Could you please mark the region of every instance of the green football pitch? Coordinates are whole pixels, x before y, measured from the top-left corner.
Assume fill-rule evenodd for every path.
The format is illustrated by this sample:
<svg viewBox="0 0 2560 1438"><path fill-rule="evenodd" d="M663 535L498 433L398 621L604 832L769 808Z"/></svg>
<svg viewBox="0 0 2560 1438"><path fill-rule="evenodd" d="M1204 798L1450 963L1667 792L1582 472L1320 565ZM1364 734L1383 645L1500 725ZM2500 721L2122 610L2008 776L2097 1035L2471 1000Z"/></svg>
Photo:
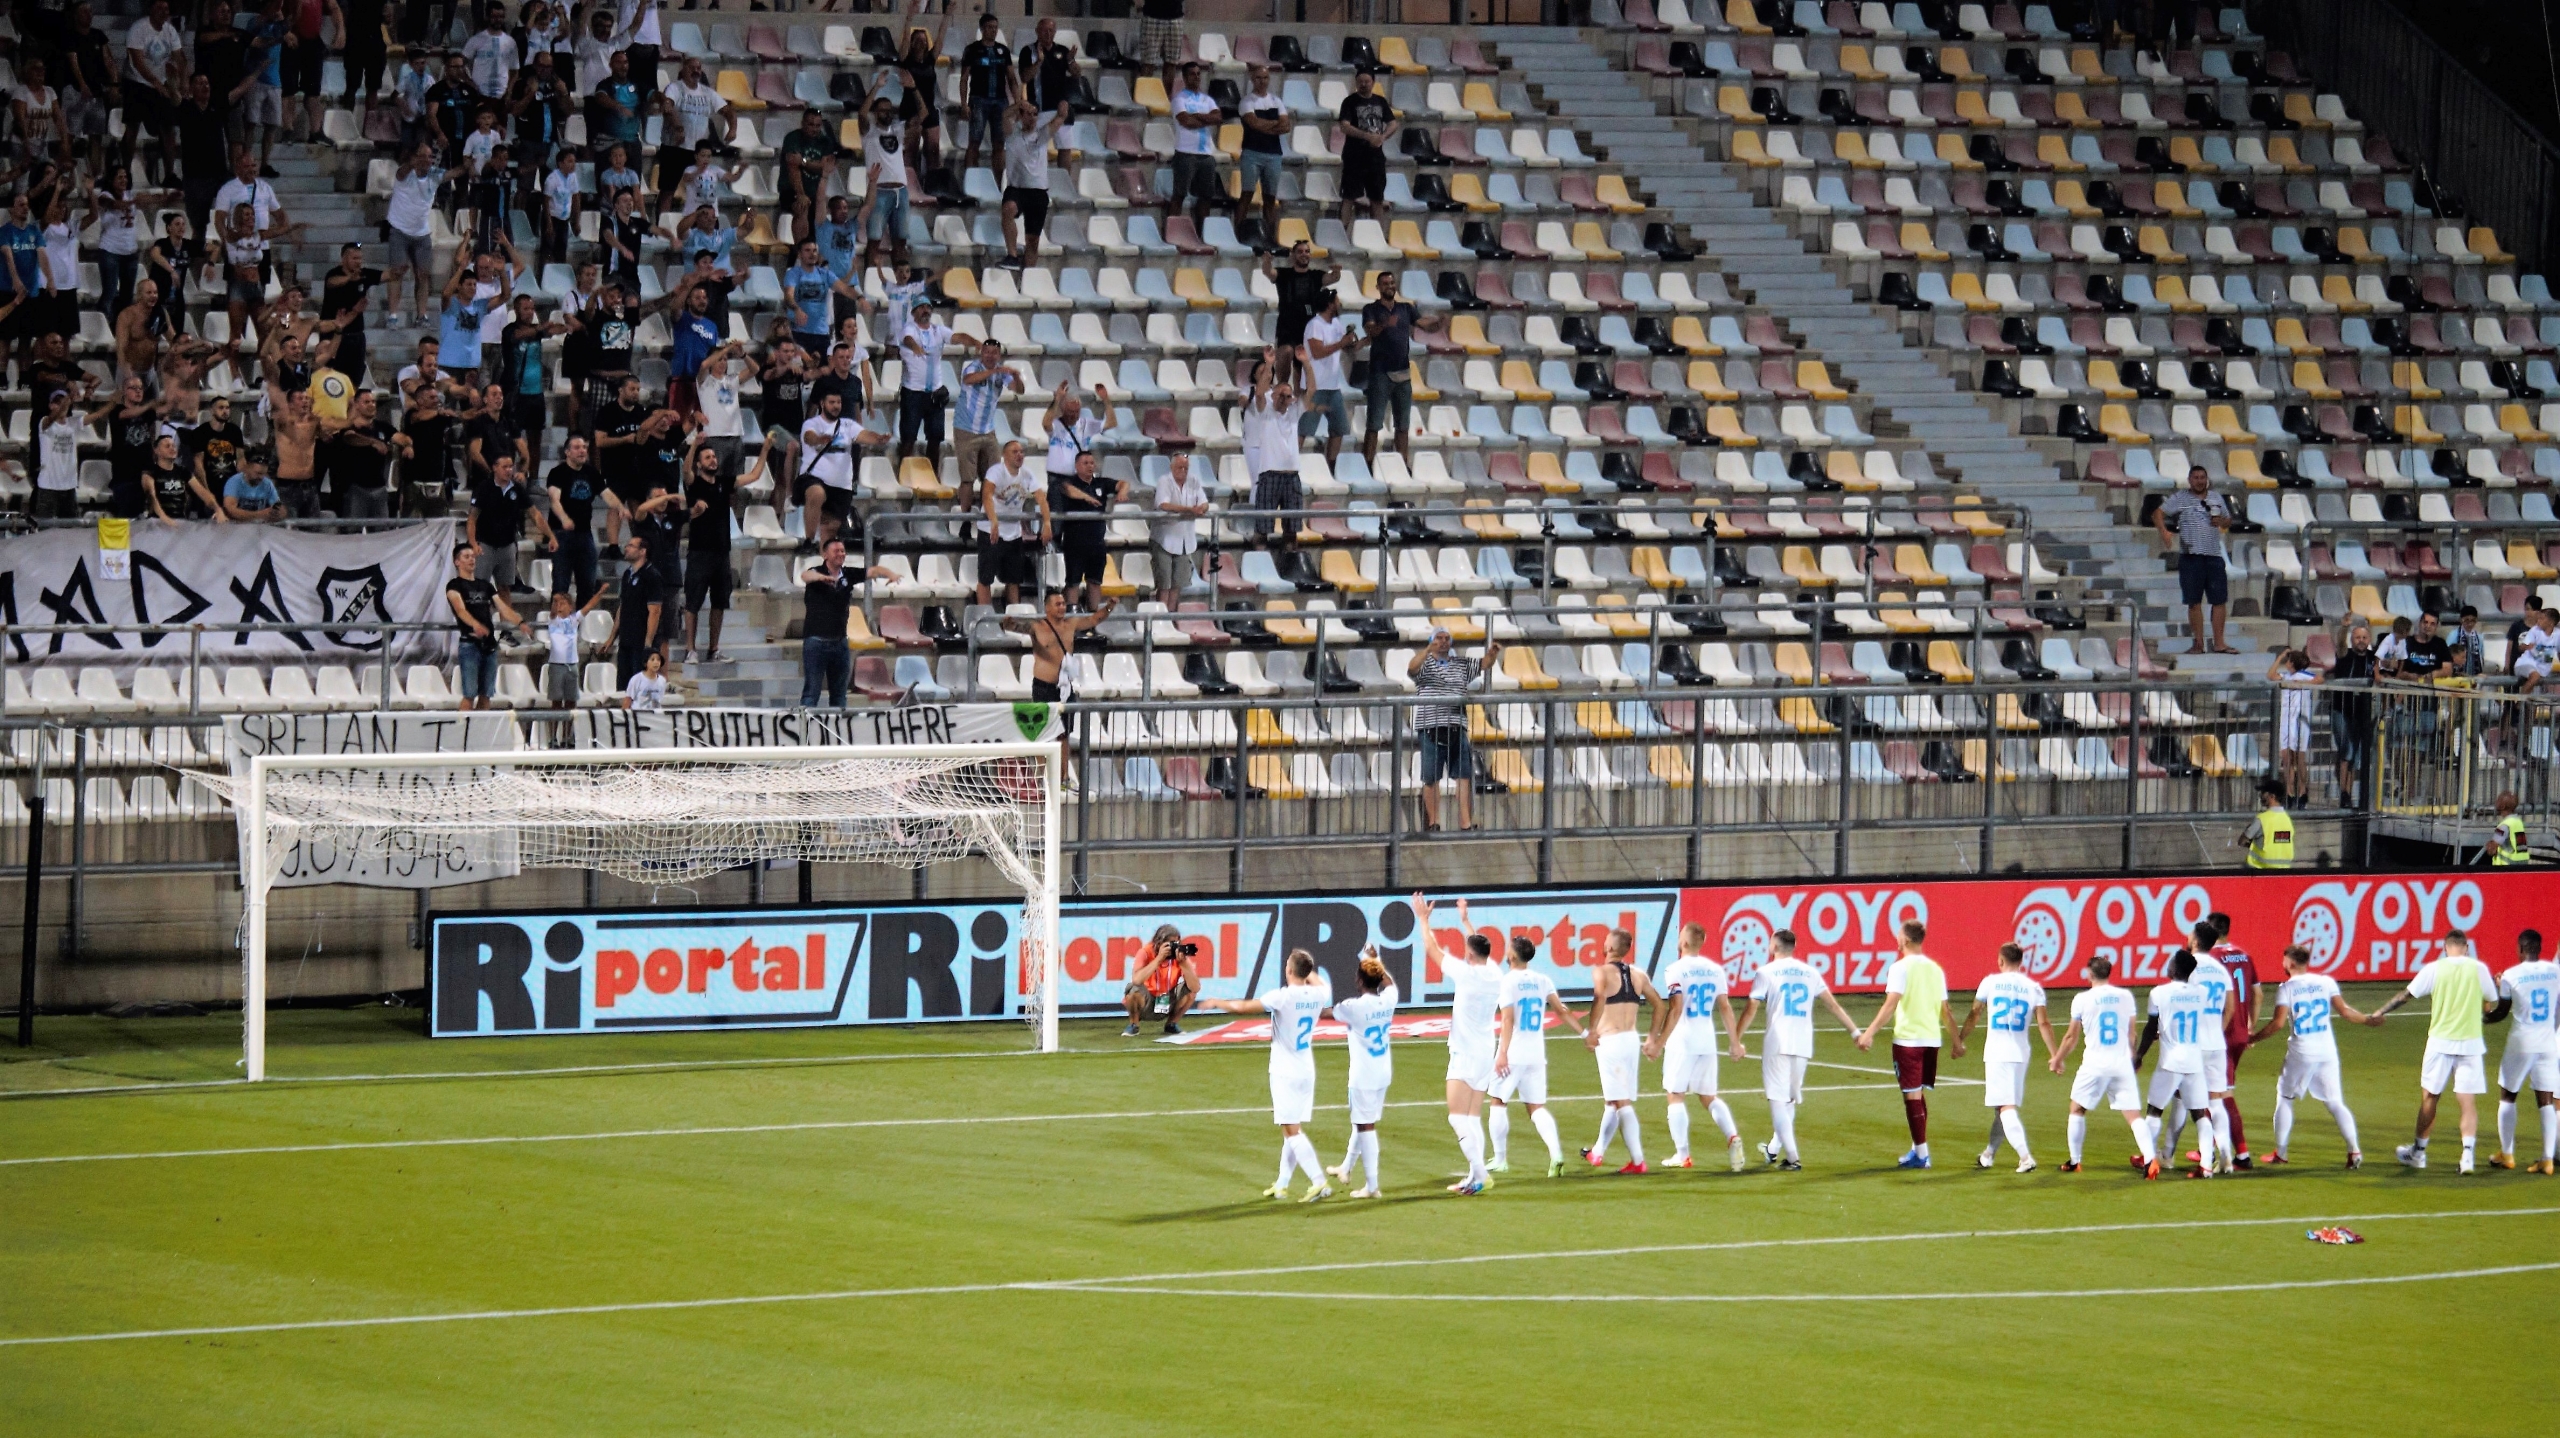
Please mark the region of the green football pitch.
<svg viewBox="0 0 2560 1438"><path fill-rule="evenodd" d="M1 1050L0 1432L31 1434L782 1434L1807 1431L2529 1431L2549 1405L2560 1310L2560 1182L2513 1172L2458 1178L2450 1104L2428 1172L2400 1170L2390 1150L2408 1137L2424 1018L2340 1034L2369 1164L2351 1173L2325 1110L2304 1106L2291 1165L2209 1182L2137 1180L2120 1120L2093 1115L2087 1171L2063 1175L2065 1082L2036 1069L2028 1101L2040 1173L1975 1169L1988 1118L1969 1082L1938 1092L1934 1172L1895 1172L1906 1134L1881 1059L1826 1031L1800 1126L1806 1170L1726 1172L1711 1124L1696 1171L1544 1178L1534 1131L1514 1127L1514 1171L1481 1199L1444 1195L1457 1153L1440 1105L1442 1049L1407 1043L1382 1133L1387 1197L1303 1206L1260 1198L1277 1160L1260 1047L1174 1049L1071 1023L1065 1055L1029 1056L1020 1026L427 1043L412 1011L278 1013L270 1085L230 1086L237 1019L45 1019L37 1050ZM1597 1073L1580 1049L1559 1044L1554 1069L1567 1154L1597 1131ZM1316 1146L1337 1163L1347 1131L1341 1049L1320 1050ZM2241 1076L2249 1138L2267 1153L2276 1052L2257 1051ZM1756 1089L1729 1093L1749 1140L1769 1133ZM1641 1107L1649 1152L1669 1152L1659 1098ZM2330 1222L2362 1232L2361 1247L2306 1241Z"/></svg>

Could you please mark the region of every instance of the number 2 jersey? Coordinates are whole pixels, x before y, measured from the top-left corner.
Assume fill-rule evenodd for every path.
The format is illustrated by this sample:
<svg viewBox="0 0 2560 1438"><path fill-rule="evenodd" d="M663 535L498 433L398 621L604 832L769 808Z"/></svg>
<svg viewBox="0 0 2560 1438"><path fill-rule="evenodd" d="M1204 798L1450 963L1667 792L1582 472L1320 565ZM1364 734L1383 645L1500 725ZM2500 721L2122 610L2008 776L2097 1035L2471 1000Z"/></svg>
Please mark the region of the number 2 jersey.
<svg viewBox="0 0 2560 1438"><path fill-rule="evenodd" d="M2324 974L2307 973L2287 979L2277 990L2278 1002L2285 1006L2290 1024L2289 1052L2307 1063L2334 1063L2338 1056L2334 1034L2332 1001L2341 994L2336 980Z"/></svg>
<svg viewBox="0 0 2560 1438"><path fill-rule="evenodd" d="M1513 1069L1543 1066L1547 1061L1544 1032L1548 1017L1548 999L1558 991L1551 977L1524 968L1508 971L1502 982L1501 1003L1513 1018L1513 1030L1506 1059Z"/></svg>
<svg viewBox="0 0 2560 1438"><path fill-rule="evenodd" d="M2109 985L2084 990L2071 1001L2070 1019L2081 1026L2083 1041L2082 1069L2133 1072L2133 1032L2139 1007L2133 994L2123 988Z"/></svg>
<svg viewBox="0 0 2560 1438"><path fill-rule="evenodd" d="M1678 1004L1678 1019L1666 1043L1666 1062L1690 1054L1715 1054L1721 1045L1714 1021L1716 1003L1729 994L1731 983L1729 972L1721 962L1702 954L1681 956L1664 974L1658 987Z"/></svg>
<svg viewBox="0 0 2560 1438"><path fill-rule="evenodd" d="M2029 1027L2034 1011L2047 1005L2043 988L2023 973L2002 971L1985 978L1975 991L1975 1001L1987 1014L1987 1030L1982 1054L1986 1063L2022 1064L2030 1061Z"/></svg>
<svg viewBox="0 0 2560 1438"><path fill-rule="evenodd" d="M1393 1074L1390 1034L1393 1017L1401 998L1397 986L1390 981L1378 992L1342 1000L1333 1006L1335 1017L1347 1026L1350 1054L1348 1085L1353 1090L1382 1090L1390 1084Z"/></svg>
<svg viewBox="0 0 2560 1438"><path fill-rule="evenodd" d="M1491 1063L1496 1043L1496 1026L1504 983L1504 972L1490 962L1450 961L1445 969L1453 993L1448 1044L1452 1054Z"/></svg>
<svg viewBox="0 0 2560 1438"><path fill-rule="evenodd" d="M1329 986L1321 983L1306 985L1287 985L1268 991L1259 999L1271 1018L1272 1033L1269 1069L1275 1077L1299 1078L1312 1083L1315 1071L1312 1050L1313 1033L1319 1014L1331 1001Z"/></svg>

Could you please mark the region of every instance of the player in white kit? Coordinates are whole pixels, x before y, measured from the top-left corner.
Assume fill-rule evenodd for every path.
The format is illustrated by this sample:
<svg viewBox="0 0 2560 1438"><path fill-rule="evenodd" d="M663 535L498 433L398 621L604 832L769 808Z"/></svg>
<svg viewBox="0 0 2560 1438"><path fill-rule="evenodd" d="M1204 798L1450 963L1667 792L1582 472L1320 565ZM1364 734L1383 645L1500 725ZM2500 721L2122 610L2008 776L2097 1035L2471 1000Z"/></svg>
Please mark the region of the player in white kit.
<svg viewBox="0 0 2560 1438"><path fill-rule="evenodd" d="M1503 973L1493 961L1490 939L1474 930L1465 900L1456 905L1465 940L1457 955L1442 949L1430 921L1431 901L1418 891L1411 901L1427 959L1441 966L1453 989L1446 1088L1449 1121L1468 1166L1467 1174L1448 1191L1470 1196L1481 1193L1492 1184L1485 1162L1483 1131L1479 1116L1486 1092L1493 1086L1493 1068Z"/></svg>
<svg viewBox="0 0 2560 1438"><path fill-rule="evenodd" d="M1666 1166L1692 1168L1689 1103L1693 1099L1704 1108L1724 1136L1730 1169L1739 1173L1744 1166L1743 1143L1730 1108L1718 1095L1719 1057L1728 1043L1738 1042L1739 1029L1730 1001L1731 976L1722 963L1703 954L1707 933L1703 924L1684 923L1679 938L1681 953L1659 982L1668 1002L1657 1007L1654 1027L1645 1052L1662 1060L1667 1122L1676 1150Z"/></svg>
<svg viewBox="0 0 2560 1438"><path fill-rule="evenodd" d="M1746 1057L1741 1035L1766 1006L1769 1016L1762 1044L1763 1083L1775 1134L1759 1148L1765 1160L1788 1172L1802 1169L1794 1130L1796 1112L1803 1099L1803 1079L1813 1052L1813 1000L1819 996L1849 1033L1858 1033L1858 1027L1832 993L1818 970L1795 957L1796 937L1790 929L1773 934L1771 956L1752 979L1752 992L1742 1021L1735 1031L1730 1054L1736 1061Z"/></svg>
<svg viewBox="0 0 2560 1438"><path fill-rule="evenodd" d="M2150 994L2149 1017L2133 1057L2136 1069L2156 1039L2161 1054L2149 1092L2149 1126L2157 1151L2137 1155L2131 1162L2139 1169L2174 1151L2175 1129L2163 1141L2162 1114L2173 1111L2193 1118L2204 1138L2197 1166L2186 1173L2189 1178L2213 1177L2215 1155L2210 1144L2209 1090L2201 1041L2202 1032L2221 1023L2222 1011L2211 1003L2210 991L2192 979L2198 966L2194 955L2181 947L2170 960L2171 981L2155 986Z"/></svg>
<svg viewBox="0 0 2560 1438"><path fill-rule="evenodd" d="M1624 1138L1630 1160L1619 1172L1627 1176L1647 1173L1639 1121L1634 1105L1638 1093L1646 1027L1639 1020L1638 1005L1647 1005L1657 1017L1665 1005L1648 977L1629 963L1634 941L1632 931L1612 929L1605 943L1606 962L1594 975L1594 1000L1583 1040L1597 1058L1605 1110L1597 1140L1581 1154L1594 1167L1604 1166L1612 1136Z"/></svg>
<svg viewBox="0 0 2560 1438"><path fill-rule="evenodd" d="M1299 1201L1312 1203L1332 1194L1313 1144L1302 1131L1312 1112L1316 1078L1311 1039L1319 1016L1331 1001L1330 985L1306 950L1293 950L1285 960L1285 982L1255 998L1236 1000L1203 1000L1195 1007L1241 1014L1267 1013L1272 1030L1269 1076L1274 1120L1284 1134L1277 1180L1263 1194L1276 1199L1287 1198L1292 1169L1303 1169L1309 1182Z"/></svg>
<svg viewBox="0 0 2560 1438"><path fill-rule="evenodd" d="M1548 1067L1544 1031L1559 1018L1581 1032L1581 1018L1562 1003L1552 978L1532 969L1538 950L1525 936L1514 935L1508 942L1509 970L1503 978L1491 1102L1492 1172L1508 1172L1509 1106L1514 1099L1525 1104L1549 1155L1548 1177L1560 1176L1563 1171L1560 1136L1553 1116L1548 1109Z"/></svg>
<svg viewBox="0 0 2560 1438"><path fill-rule="evenodd" d="M2310 953L2303 945L2292 945L2281 954L2287 978L2278 990L2274 1014L2250 1038L2254 1045L2281 1028L2289 1036L2278 1080L2274 1118L2275 1150L2265 1161L2277 1165L2288 1164L2295 1101L2308 1096L2324 1105L2336 1123L2347 1149L2346 1168L2362 1167L2357 1119L2343 1098L2333 1020L2338 1018L2379 1028L2382 1020L2347 1005L2334 978L2310 971Z"/></svg>
<svg viewBox="0 0 2560 1438"><path fill-rule="evenodd" d="M1981 982L1954 1040L1959 1054L1978 1017L1984 1019L1985 1104L1993 1110L1987 1145L1978 1157L1978 1167L1993 1168L2004 1135L2019 1155L2018 1174L2033 1172L2037 1166L2030 1151L2020 1110L2031 1053L2027 1035L2031 1024L2041 1034L2048 1057L2055 1052L2056 1042L2047 1017L2045 990L2023 972L2023 953L2016 943L2007 943L1998 950L1998 971Z"/></svg>
<svg viewBox="0 0 2560 1438"><path fill-rule="evenodd" d="M2067 1055L2085 1038L2087 1047L2071 1087L2067 1136L2069 1156L2063 1172L2081 1171L2089 1110L2104 1103L2123 1114L2146 1161L2143 1170L2145 1179L2158 1179L2160 1171L2149 1127L2142 1113L2141 1091L2131 1048L2139 1007L2133 994L2111 983L2112 960L2097 956L2083 970L2092 985L2072 1000L2069 1024L2047 1065L2051 1073L2061 1075Z"/></svg>
<svg viewBox="0 0 2560 1438"><path fill-rule="evenodd" d="M2510 1023L2498 1076L2501 1100L2498 1112L2499 1153L2489 1161L2496 1166L2513 1169L2518 1122L2518 1099L2528 1088L2534 1092L2541 1123L2542 1159L2527 1167L2530 1172L2551 1176L2560 1153L2560 1109L2555 1109L2555 1092L2560 1092L2560 965L2542 957L2543 940L2538 931L2525 929L2517 938L2517 962L2498 977L2499 1006L2485 1021Z"/></svg>
<svg viewBox="0 0 2560 1438"><path fill-rule="evenodd" d="M1363 952L1359 968L1360 995L1335 1003L1333 1014L1346 1026L1349 1047L1348 1098L1353 1131L1343 1164L1326 1172L1349 1184L1355 1164L1361 1165L1365 1181L1349 1194L1355 1198L1380 1197L1378 1125L1393 1075L1390 1030L1400 996L1398 988L1372 946Z"/></svg>
<svg viewBox="0 0 2560 1438"><path fill-rule="evenodd" d="M2238 999L2238 987L2230 971L2208 951L2221 940L2220 932L2208 921L2196 925L2192 933L2196 945L2190 950L2197 964L2191 981L2206 992L2207 1023L2198 1034L2199 1071L2204 1075L2211 1117L2210 1133L2200 1125L2197 1160L2201 1167L2228 1172L2237 1166L2229 1115L2232 1066L2227 1044ZM2173 1128L2170 1139L2161 1146L2162 1153L2174 1152L2178 1142L2178 1128Z"/></svg>

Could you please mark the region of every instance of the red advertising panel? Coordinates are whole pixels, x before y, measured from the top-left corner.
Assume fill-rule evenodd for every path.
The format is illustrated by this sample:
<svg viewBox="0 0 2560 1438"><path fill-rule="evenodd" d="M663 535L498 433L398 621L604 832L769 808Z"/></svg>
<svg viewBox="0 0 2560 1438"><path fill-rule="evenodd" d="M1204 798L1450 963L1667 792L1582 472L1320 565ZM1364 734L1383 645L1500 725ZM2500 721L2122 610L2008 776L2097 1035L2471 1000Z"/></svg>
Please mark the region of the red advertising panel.
<svg viewBox="0 0 2560 1438"><path fill-rule="evenodd" d="M2076 988L2087 959L2110 957L2119 983L2157 983L2195 922L2216 911L2233 917L2232 941L2256 959L2261 980L2278 978L2281 949L2297 941L2310 949L2315 968L2345 982L2405 979L2432 956L2447 929L2467 930L2493 971L2512 963L2514 937L2522 929L2560 927L2560 871L2481 871L2447 874L2209 874L2111 879L2019 879L1900 883L1888 881L1688 888L1682 893L1682 919L1706 926L1708 952L1720 956L1742 980L1766 957L1775 931L1792 930L1799 950L1842 992L1879 992L1901 922L1916 918L1929 926L1928 952L1945 966L1951 988L1968 989L1995 969L1998 945L2014 940L2025 950L2027 971L2042 984Z"/></svg>

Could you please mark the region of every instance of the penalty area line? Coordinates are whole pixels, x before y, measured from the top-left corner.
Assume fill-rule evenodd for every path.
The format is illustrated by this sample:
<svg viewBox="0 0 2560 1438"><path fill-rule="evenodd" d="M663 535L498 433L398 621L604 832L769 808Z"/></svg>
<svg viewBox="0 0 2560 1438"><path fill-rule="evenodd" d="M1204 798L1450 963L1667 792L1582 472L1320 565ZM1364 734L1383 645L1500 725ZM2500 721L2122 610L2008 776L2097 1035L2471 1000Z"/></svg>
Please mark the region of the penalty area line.
<svg viewBox="0 0 2560 1438"><path fill-rule="evenodd" d="M879 1299L947 1297L1006 1292L1319 1299L1351 1301L1674 1302L1901 1302L1937 1300L2167 1296L2440 1281L2560 1270L2560 1262L2445 1271L2424 1274L2182 1287L1833 1295L1406 1295L1177 1288L1169 1284L1297 1273L1323 1273L1805 1246L2067 1236L2152 1230L2291 1225L2304 1223L2520 1217L2560 1212L2548 1207L2215 1220L2192 1220L2009 1230L1970 1230L1548 1251L1108 1277L857 1289L197 1326L71 1334L0 1337L0 1348L26 1347L700 1310Z"/></svg>
<svg viewBox="0 0 2560 1438"><path fill-rule="evenodd" d="M542 1134L467 1136L223 1147L180 1150L0 1157L0 1168L93 1163L413 1149L454 1148L905 1128L1085 1122L1147 1121L1194 1117L1232 1117L1269 1113L1268 1105L1163 1110L807 1121L781 1123L653 1128ZM1445 1098L1391 1102L1389 1108L1435 1108L1445 1106ZM1890 1084L1807 1086L1806 1092L1876 1089ZM1600 1094L1558 1096L1553 1103L1600 1101ZM1323 1104L1316 1111L1346 1112L1348 1104Z"/></svg>

